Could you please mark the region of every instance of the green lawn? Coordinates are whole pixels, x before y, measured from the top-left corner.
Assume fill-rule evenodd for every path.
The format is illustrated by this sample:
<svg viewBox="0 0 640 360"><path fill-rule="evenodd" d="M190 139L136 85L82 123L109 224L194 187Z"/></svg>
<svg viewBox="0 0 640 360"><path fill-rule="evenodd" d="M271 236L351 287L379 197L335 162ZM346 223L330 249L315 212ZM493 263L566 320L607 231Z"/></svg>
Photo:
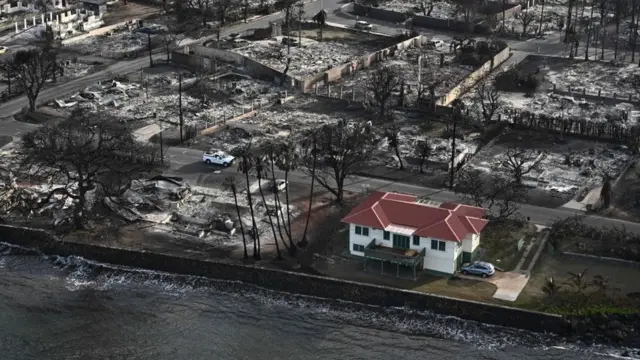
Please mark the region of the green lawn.
<svg viewBox="0 0 640 360"><path fill-rule="evenodd" d="M490 262L507 271L514 270L523 255L524 249L536 232L535 226L526 222L522 223L511 220L499 222L495 221L488 224L482 232L479 246L487 251L482 255L481 260ZM524 237L525 241L525 245L521 251L517 251L517 242Z"/></svg>

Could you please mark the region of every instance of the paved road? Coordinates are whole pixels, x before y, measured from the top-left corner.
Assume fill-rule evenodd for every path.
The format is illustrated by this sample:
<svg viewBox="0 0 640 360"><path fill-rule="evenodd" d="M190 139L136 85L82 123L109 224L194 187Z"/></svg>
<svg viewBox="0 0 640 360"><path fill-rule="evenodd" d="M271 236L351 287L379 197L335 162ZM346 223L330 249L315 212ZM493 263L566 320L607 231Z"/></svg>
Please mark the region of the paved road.
<svg viewBox="0 0 640 360"><path fill-rule="evenodd" d="M205 165L201 161L202 152L197 150L181 148L170 148L166 151L171 164L168 174L182 177L191 183L200 186L209 186L216 187L220 185L225 177L233 176L242 181L242 175L238 173L236 167L226 168ZM378 190L408 193L418 196L427 196L437 201L458 201L457 195L447 190L432 189L414 185L384 180L361 177L354 177L347 180L345 189L354 192L360 192L368 190ZM523 216L529 217L534 224L549 225L559 219L575 216L577 212L565 208L552 209L522 204L520 212ZM291 198L298 198L307 196L311 178L302 172L296 172L289 175ZM591 215L587 217L586 223L601 227L622 226L635 233L640 233L640 224L627 221ZM283 178L284 174L276 169L276 178Z"/></svg>

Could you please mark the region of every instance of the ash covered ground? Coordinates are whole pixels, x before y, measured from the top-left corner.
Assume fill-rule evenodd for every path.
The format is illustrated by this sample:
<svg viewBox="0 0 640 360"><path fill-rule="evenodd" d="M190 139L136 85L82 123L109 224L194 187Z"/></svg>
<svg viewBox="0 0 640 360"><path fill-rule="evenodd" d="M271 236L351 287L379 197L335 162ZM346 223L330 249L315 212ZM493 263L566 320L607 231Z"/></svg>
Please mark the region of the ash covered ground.
<svg viewBox="0 0 640 360"><path fill-rule="evenodd" d="M597 187L602 184L605 175L615 180L631 160L631 152L624 146L584 140L568 137L551 136L546 133L513 131L501 135L494 144L483 148L471 161L470 166L488 173L495 172L508 176L502 164L509 148L520 148L538 150L543 152L539 159L539 166L523 177L523 183L546 192L557 193L562 196L573 195L580 189Z"/></svg>
<svg viewBox="0 0 640 360"><path fill-rule="evenodd" d="M291 46L289 54L286 45L282 44L282 35L271 39L254 41L245 46L231 50L260 62L278 71L282 71L286 68L287 59L291 58L288 74L297 78L304 78L324 72L335 66L355 60L363 56L381 49L387 45L388 39L383 39L378 47L372 44L372 36L363 35L361 39L355 38L354 34L330 30L326 30L323 35L323 42L317 41L317 31L303 31L302 46ZM297 35L291 35L297 42Z"/></svg>

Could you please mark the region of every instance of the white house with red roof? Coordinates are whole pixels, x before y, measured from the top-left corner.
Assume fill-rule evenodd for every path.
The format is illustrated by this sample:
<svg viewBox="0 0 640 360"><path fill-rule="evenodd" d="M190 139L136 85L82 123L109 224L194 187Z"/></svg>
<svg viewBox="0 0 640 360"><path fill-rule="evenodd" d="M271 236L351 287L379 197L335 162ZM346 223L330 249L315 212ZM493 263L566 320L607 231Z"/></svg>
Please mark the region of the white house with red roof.
<svg viewBox="0 0 640 360"><path fill-rule="evenodd" d="M374 192L348 214L342 221L349 224L349 248L350 254L365 257L365 267L368 259L381 261L383 269L386 263L395 264L398 272L400 266L409 266L415 270L425 270L445 274L454 274L464 262L472 261L480 242L480 233L489 221L484 218L486 209L456 203L421 200L414 196L396 193L382 192Z"/></svg>

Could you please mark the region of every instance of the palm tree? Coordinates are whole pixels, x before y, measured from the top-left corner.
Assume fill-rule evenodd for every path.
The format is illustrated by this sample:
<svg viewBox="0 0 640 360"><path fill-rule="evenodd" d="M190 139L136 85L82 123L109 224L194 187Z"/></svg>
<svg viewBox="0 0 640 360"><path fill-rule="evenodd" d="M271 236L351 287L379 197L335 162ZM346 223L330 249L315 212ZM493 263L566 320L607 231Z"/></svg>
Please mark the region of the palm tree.
<svg viewBox="0 0 640 360"><path fill-rule="evenodd" d="M295 171L298 167L300 163L300 154L298 153L296 145L291 136L290 136L281 144L276 163L277 167L282 171L284 171L285 189L285 193L287 208L287 221L285 226L285 230L289 236L290 244L290 251L292 256L294 255L297 248L293 242L291 236L291 217L289 203L289 195L288 176L291 171Z"/></svg>
<svg viewBox="0 0 640 360"><path fill-rule="evenodd" d="M238 219L242 235L244 255L244 259L248 258L246 239L244 228L240 212L238 204L237 195L237 182L234 176L230 176L225 179L224 184L225 187L232 191Z"/></svg>
<svg viewBox="0 0 640 360"><path fill-rule="evenodd" d="M267 154L268 159L271 167L271 170L273 189L274 200L277 208L279 209L281 208L280 204L279 193L277 189L276 177L275 172L275 165L276 159L278 155L279 149L279 144L274 141L269 141L264 145L264 149ZM284 225L284 218L280 210L276 215L276 223L280 237L283 243L289 252L291 251L283 235L280 223L280 219L282 218L282 222ZM287 234L289 238L291 238L290 234ZM286 226L285 229L286 232Z"/></svg>
<svg viewBox="0 0 640 360"><path fill-rule="evenodd" d="M540 20L538 32L539 36L542 36L542 29L544 16L544 12L545 0L541 0L541 5Z"/></svg>
<svg viewBox="0 0 640 360"><path fill-rule="evenodd" d="M249 174L253 171L254 163L254 159L251 150L251 143L244 147L237 147L232 151L232 155L239 159L238 171L245 175L247 194L247 199L251 214L253 231L252 229L253 245L253 255L254 259L259 260L261 259L260 250L260 245L259 232L256 223L250 187Z"/></svg>
<svg viewBox="0 0 640 360"><path fill-rule="evenodd" d="M268 208L262 187L262 179L268 175L268 167L267 162L264 156L254 156L254 166L253 170L255 171L258 181L259 190L272 231L277 252L277 260L282 260L283 258L279 246L278 237L277 237L270 211ZM276 218L278 215L277 213L281 211L278 206L278 204L275 204L276 214Z"/></svg>
<svg viewBox="0 0 640 360"><path fill-rule="evenodd" d="M560 285L556 283L553 276L552 276L547 279L545 284L542 289L542 291L552 298L556 296L559 291L560 287Z"/></svg>
<svg viewBox="0 0 640 360"><path fill-rule="evenodd" d="M570 277L567 283L574 287L575 287L577 294L582 294L587 288L590 284L587 281L586 276L588 269L585 269L581 272L576 273L572 272L568 272L569 277Z"/></svg>
<svg viewBox="0 0 640 360"><path fill-rule="evenodd" d="M311 213L312 204L313 202L313 196L315 177L315 173L317 165L317 158L318 154L317 147L317 132L311 129L305 137L301 145L303 149L304 161L309 161L309 157L311 157L312 164L311 169L311 183L309 197L309 202L306 221L302 237L299 244L302 248L308 244L306 237Z"/></svg>

